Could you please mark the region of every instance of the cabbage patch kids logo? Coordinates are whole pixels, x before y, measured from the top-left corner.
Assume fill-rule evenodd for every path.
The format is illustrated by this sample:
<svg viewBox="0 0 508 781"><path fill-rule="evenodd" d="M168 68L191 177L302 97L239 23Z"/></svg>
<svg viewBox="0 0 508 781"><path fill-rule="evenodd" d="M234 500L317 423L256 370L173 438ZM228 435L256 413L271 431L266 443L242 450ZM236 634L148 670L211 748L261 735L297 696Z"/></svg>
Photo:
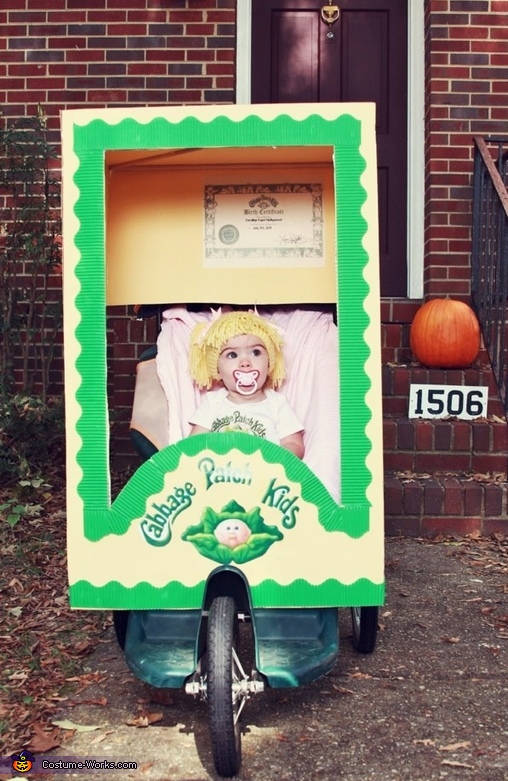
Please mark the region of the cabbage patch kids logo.
<svg viewBox="0 0 508 781"><path fill-rule="evenodd" d="M259 506L247 511L235 501L230 501L220 512L216 512L210 507L206 507L203 512L200 523L194 526L189 526L182 534L182 539L193 544L200 554L222 564L228 564L232 562L239 564L247 562L264 555L272 544L283 539L283 535L277 527L266 525L261 515Z"/></svg>
<svg viewBox="0 0 508 781"><path fill-rule="evenodd" d="M153 502L141 523L140 528L144 539L151 545L157 547L165 546L171 541L172 533L172 525L179 514L191 506L196 490L192 483L186 482L184 486L174 488L173 493L167 496L164 501L158 503Z"/></svg>

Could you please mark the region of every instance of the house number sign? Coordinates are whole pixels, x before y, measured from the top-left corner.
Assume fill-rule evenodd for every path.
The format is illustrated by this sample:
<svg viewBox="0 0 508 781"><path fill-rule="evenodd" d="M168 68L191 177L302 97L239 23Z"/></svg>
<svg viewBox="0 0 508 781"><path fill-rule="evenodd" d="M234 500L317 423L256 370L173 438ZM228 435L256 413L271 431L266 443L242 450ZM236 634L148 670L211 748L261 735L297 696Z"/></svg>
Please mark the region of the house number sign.
<svg viewBox="0 0 508 781"><path fill-rule="evenodd" d="M409 418L440 418L455 417L463 419L471 419L487 416L488 396L488 386L462 386L423 384L412 384L410 388L409 401Z"/></svg>

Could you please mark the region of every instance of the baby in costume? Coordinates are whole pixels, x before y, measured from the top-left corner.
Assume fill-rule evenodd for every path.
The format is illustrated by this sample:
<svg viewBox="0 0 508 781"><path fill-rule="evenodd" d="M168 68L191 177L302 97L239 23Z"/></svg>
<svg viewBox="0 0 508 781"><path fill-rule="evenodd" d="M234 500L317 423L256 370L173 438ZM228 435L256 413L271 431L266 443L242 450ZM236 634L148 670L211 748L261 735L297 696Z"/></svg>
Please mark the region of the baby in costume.
<svg viewBox="0 0 508 781"><path fill-rule="evenodd" d="M222 314L210 323L199 323L191 333L190 356L190 372L193 379L200 388L210 389L214 381L220 381L223 387L209 391L189 422L192 426L191 435L206 432L242 431L273 441L302 458L304 454L303 427L284 396L275 390L285 378L285 367L282 352L282 338L276 329L253 312L238 311Z"/></svg>

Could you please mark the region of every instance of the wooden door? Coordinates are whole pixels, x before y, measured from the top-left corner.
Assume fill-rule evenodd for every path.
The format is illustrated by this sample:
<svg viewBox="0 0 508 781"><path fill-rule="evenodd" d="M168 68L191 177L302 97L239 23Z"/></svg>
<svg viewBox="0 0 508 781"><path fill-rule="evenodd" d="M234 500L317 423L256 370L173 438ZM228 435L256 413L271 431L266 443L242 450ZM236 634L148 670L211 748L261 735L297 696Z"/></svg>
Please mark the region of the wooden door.
<svg viewBox="0 0 508 781"><path fill-rule="evenodd" d="M407 0L338 0L339 18L330 29L323 21L321 15L323 3L312 0L252 0L252 103L367 101L376 102L381 280L381 295L386 296L406 296L407 290Z"/></svg>

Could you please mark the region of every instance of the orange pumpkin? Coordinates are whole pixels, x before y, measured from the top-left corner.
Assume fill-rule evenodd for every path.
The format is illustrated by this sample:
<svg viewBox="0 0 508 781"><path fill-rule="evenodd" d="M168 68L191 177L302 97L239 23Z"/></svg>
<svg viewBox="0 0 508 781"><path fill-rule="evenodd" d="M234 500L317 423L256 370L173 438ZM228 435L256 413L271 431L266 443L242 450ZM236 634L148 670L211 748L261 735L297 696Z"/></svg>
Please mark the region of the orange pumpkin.
<svg viewBox="0 0 508 781"><path fill-rule="evenodd" d="M463 301L442 298L429 300L417 311L412 323L410 333L410 345L414 356L423 365L430 368L464 368L470 365L477 357L480 347L480 327L474 311Z"/></svg>

